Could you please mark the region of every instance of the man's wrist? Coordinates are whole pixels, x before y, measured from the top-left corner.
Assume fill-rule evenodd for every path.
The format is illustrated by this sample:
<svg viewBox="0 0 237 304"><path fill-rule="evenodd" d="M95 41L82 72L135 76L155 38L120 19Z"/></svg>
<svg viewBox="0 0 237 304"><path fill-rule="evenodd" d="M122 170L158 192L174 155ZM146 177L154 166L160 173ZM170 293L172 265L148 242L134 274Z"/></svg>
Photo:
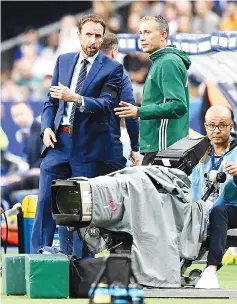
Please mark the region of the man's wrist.
<svg viewBox="0 0 237 304"><path fill-rule="evenodd" d="M43 129L40 134L40 136L43 140L45 130L48 129L53 130L49 127L47 127Z"/></svg>
<svg viewBox="0 0 237 304"><path fill-rule="evenodd" d="M130 152L139 152L139 144L138 147L134 146L132 146L132 151Z"/></svg>
<svg viewBox="0 0 237 304"><path fill-rule="evenodd" d="M44 132L46 128L45 128L41 131L40 136L43 140Z"/></svg>
<svg viewBox="0 0 237 304"><path fill-rule="evenodd" d="M74 104L79 108L81 107L82 103L82 98L79 94L75 94L75 95L73 99Z"/></svg>
<svg viewBox="0 0 237 304"><path fill-rule="evenodd" d="M139 112L139 107L137 107L137 111L136 115L137 113L137 118L140 117Z"/></svg>

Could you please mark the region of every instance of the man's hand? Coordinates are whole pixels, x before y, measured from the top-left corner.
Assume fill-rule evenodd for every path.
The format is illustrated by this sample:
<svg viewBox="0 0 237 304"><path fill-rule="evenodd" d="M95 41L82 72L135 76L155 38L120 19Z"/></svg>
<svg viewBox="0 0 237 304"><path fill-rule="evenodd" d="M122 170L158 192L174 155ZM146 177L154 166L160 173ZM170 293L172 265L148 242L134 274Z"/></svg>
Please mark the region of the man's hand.
<svg viewBox="0 0 237 304"><path fill-rule="evenodd" d="M73 102L77 101L78 97L78 95L67 87L63 85L62 85L59 81L58 86L51 86L50 89L50 95L52 98L64 100L66 102Z"/></svg>
<svg viewBox="0 0 237 304"><path fill-rule="evenodd" d="M45 128L43 136L43 142L47 147L52 146L50 147L54 148L54 145L57 141L55 134L52 130L51 128Z"/></svg>
<svg viewBox="0 0 237 304"><path fill-rule="evenodd" d="M233 163L226 163L224 166L225 169L228 174L232 176L237 176L237 164Z"/></svg>
<svg viewBox="0 0 237 304"><path fill-rule="evenodd" d="M136 166L140 166L142 163L140 156L140 153L138 152L131 151L131 155L130 157L132 161L132 165L131 165L132 167Z"/></svg>
<svg viewBox="0 0 237 304"><path fill-rule="evenodd" d="M139 117L138 109L139 108L129 103L122 101L119 104L120 107L114 109L116 115L120 117L121 118L125 118L129 117L131 118L135 118Z"/></svg>

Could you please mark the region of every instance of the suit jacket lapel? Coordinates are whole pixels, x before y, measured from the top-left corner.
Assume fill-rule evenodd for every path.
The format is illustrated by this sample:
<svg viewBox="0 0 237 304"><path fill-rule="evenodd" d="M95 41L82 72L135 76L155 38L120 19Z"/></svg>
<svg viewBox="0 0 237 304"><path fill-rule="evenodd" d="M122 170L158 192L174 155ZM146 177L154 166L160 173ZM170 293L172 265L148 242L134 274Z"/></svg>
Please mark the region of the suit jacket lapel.
<svg viewBox="0 0 237 304"><path fill-rule="evenodd" d="M81 89L80 94L80 95L84 96L83 95L87 89L89 85L93 80L103 65L103 56L101 52L100 51L94 62L89 72Z"/></svg>

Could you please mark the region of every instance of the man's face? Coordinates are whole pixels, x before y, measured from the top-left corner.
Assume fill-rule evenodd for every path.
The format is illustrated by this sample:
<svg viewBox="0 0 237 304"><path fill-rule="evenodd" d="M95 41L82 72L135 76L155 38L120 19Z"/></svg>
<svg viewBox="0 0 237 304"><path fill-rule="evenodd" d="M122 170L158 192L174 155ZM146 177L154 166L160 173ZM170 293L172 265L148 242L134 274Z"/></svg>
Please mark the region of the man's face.
<svg viewBox="0 0 237 304"><path fill-rule="evenodd" d="M208 5L206 1L195 1L194 4L194 9L197 14L197 15L201 16L205 16L205 15L208 10Z"/></svg>
<svg viewBox="0 0 237 304"><path fill-rule="evenodd" d="M145 21L141 21L139 28L140 39L141 45L143 52L151 54L151 53L164 47L164 43L165 43L167 37L167 33L165 32L162 33L159 28L159 26L157 22L153 20L143 20Z"/></svg>
<svg viewBox="0 0 237 304"><path fill-rule="evenodd" d="M93 21L89 21L85 23L82 26L81 32L79 34L79 38L82 50L89 57L91 57L95 55L99 49L102 43L104 34L103 35L104 30L103 26L99 23L91 22Z"/></svg>
<svg viewBox="0 0 237 304"><path fill-rule="evenodd" d="M230 132L233 126L233 124L230 119L225 117L221 117L221 115L218 115L214 116L206 118L205 123L206 131L209 139L215 144L221 144L225 143L229 140ZM218 125L221 129L217 128Z"/></svg>
<svg viewBox="0 0 237 304"><path fill-rule="evenodd" d="M17 126L21 128L25 128L28 127L30 121L33 117L33 115L32 111L27 105L23 104L15 104L11 109L11 115L14 122Z"/></svg>
<svg viewBox="0 0 237 304"><path fill-rule="evenodd" d="M37 41L37 34L36 30L32 29L28 31L24 34L24 39L26 44L35 44Z"/></svg>

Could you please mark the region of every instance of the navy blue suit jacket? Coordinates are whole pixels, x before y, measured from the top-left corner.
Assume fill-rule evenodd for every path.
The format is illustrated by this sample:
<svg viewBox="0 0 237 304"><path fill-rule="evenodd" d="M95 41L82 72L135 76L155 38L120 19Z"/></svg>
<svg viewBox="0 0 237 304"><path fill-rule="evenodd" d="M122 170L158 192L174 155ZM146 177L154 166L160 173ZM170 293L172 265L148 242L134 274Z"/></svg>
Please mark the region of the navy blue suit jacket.
<svg viewBox="0 0 237 304"><path fill-rule="evenodd" d="M110 120L111 132L113 138L113 142L116 149L116 162L118 161L119 162L123 156L123 146L120 140L121 135L120 122L120 118L114 114L110 116ZM126 118L125 121L131 144L132 151L139 151L139 125L138 118ZM124 101L129 103L135 105L135 101L133 91L132 84L129 77L124 72L122 79L122 86L119 98L119 101Z"/></svg>
<svg viewBox="0 0 237 304"><path fill-rule="evenodd" d="M73 140L72 157L77 157L82 162L93 162L110 160L114 159L116 152L109 124L111 114L112 116L114 107L118 106L119 101L118 97L120 93L122 82L123 69L122 65L115 61L108 58L100 51L87 76L80 93L84 97L85 107L84 112L77 111L74 118L73 135ZM52 81L52 85L56 85L60 82L69 88L71 82L74 69L79 57L79 53L67 53L59 56L57 60ZM56 134L62 119L66 103L62 100L57 100L50 98L45 102L42 114L41 133L46 128L51 128ZM45 146L42 153L43 156L47 149Z"/></svg>
<svg viewBox="0 0 237 304"><path fill-rule="evenodd" d="M125 121L128 134L130 139L131 147L132 151L136 152L139 151L139 122L138 118L126 118ZM128 75L124 74L122 84L122 88L120 96L120 100L123 101L136 105L133 92L132 84L130 79Z"/></svg>

